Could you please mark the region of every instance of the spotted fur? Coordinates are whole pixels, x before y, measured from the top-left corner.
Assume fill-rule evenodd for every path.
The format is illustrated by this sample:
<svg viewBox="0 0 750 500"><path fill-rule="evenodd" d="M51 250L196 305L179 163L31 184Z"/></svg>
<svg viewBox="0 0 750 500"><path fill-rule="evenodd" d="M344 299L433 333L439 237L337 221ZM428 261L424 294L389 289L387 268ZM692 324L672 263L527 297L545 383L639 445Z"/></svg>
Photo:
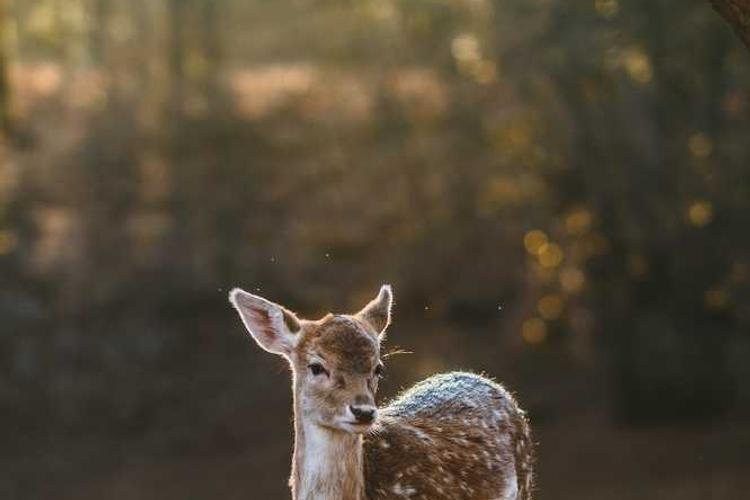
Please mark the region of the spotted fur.
<svg viewBox="0 0 750 500"><path fill-rule="evenodd" d="M380 420L364 443L366 499L377 500L409 498L431 500L489 499L529 500L530 480L529 432L525 417L512 396L501 386L479 375L458 372L433 376L410 389L382 410Z"/></svg>
<svg viewBox="0 0 750 500"><path fill-rule="evenodd" d="M271 302L238 289L231 291L230 298L251 335L265 350L287 357L293 372L295 446L290 484L294 500L530 500L532 485L532 448L528 421L511 394L500 385L479 375L460 372L436 375L418 384L381 409L374 424L352 425L352 405L364 405L373 409L378 382L376 369L380 362L380 343L390 322L391 289L385 285L376 298L355 315L328 315L317 321L300 320L291 312ZM321 369L309 370L316 363Z"/></svg>

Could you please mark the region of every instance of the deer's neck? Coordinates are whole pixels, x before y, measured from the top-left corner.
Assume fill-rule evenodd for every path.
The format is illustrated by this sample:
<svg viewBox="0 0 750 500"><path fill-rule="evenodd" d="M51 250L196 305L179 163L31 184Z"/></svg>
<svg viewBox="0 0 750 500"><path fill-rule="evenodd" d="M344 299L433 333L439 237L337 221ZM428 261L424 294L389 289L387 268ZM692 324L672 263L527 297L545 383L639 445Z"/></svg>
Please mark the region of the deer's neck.
<svg viewBox="0 0 750 500"><path fill-rule="evenodd" d="M299 407L299 402L295 400L295 441L292 476L290 480L294 500L364 500L363 444L361 436L327 429L306 421Z"/></svg>

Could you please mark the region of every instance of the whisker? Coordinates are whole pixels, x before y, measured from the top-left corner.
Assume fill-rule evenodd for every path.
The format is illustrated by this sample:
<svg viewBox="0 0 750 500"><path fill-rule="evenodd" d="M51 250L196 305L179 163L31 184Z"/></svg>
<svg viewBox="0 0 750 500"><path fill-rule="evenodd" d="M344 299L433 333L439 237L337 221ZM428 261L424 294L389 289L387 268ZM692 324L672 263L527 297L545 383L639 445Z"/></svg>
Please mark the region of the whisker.
<svg viewBox="0 0 750 500"><path fill-rule="evenodd" d="M395 349L397 350L390 351L382 356L383 359L387 359L395 355L408 354L414 354L414 352L401 349Z"/></svg>

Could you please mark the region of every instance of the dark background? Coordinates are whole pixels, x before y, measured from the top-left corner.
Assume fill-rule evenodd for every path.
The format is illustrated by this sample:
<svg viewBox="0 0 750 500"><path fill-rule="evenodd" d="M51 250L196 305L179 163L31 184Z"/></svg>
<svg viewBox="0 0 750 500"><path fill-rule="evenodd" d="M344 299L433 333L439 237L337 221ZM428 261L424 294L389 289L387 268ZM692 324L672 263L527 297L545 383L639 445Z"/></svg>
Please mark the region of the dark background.
<svg viewBox="0 0 750 500"><path fill-rule="evenodd" d="M4 499L286 499L291 443L289 376L283 362L256 348L225 299L237 284L309 316L357 310L387 281L394 285L397 305L387 347L415 352L389 358L384 398L436 371L462 368L485 372L510 386L530 413L538 443L538 500L746 499L750 482L750 56L704 0L3 0L0 61L0 495Z"/></svg>

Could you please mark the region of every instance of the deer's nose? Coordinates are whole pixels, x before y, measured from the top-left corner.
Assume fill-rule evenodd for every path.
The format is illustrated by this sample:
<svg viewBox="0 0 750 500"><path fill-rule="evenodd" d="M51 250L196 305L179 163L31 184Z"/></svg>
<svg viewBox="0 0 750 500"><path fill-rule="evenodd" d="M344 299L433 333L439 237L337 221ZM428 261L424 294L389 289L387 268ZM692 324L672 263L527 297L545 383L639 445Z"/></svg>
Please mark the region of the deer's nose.
<svg viewBox="0 0 750 500"><path fill-rule="evenodd" d="M350 411L358 423L367 424L372 423L375 418L376 410L375 406L367 405L359 405L355 406L349 406Z"/></svg>

